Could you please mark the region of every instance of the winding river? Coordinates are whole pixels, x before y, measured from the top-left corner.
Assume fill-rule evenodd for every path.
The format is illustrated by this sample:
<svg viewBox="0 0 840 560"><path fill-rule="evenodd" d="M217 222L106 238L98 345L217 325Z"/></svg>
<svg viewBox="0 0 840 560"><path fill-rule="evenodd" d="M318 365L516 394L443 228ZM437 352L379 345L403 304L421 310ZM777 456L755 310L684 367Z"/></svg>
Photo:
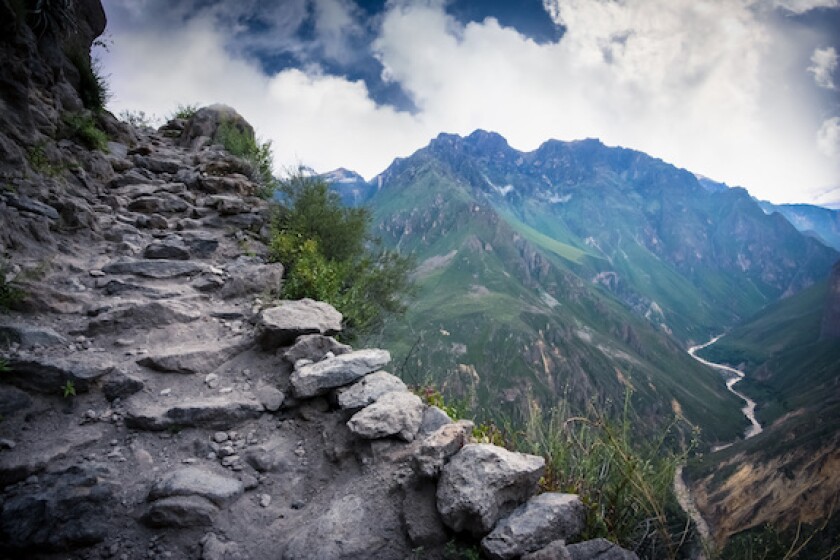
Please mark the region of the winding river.
<svg viewBox="0 0 840 560"><path fill-rule="evenodd" d="M762 427L755 417L756 402L734 388L736 384L744 378L744 373L734 368L721 364L714 363L697 356L696 352L717 342L724 335L719 335L703 344L688 348L688 354L697 361L720 372L725 376L727 389L744 401L745 405L741 410L750 423L750 427L745 431L744 439L750 438L762 432ZM711 543L711 533L707 523L698 510L689 489L682 476L683 465L679 465L676 471L674 481L674 490L682 508L694 522L704 542ZM732 443L713 448L713 452L729 447ZM701 551L696 558L700 560L705 558L705 554Z"/></svg>
<svg viewBox="0 0 840 560"><path fill-rule="evenodd" d="M723 335L718 335L706 343L689 348L688 353L696 360L723 373L727 378L726 385L729 391L743 400L746 404L741 410L751 424L744 434L745 439L750 438L762 432L762 428L755 416L756 402L738 391L733 387L744 378L744 373L734 368L721 364L714 363L697 356L696 352L713 344L719 340Z"/></svg>

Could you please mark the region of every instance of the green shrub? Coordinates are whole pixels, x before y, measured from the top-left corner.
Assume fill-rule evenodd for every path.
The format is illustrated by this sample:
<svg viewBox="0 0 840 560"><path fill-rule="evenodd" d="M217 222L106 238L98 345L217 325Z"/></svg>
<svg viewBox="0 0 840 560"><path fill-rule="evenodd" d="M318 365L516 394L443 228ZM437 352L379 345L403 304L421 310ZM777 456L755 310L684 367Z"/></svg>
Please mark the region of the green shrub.
<svg viewBox="0 0 840 560"><path fill-rule="evenodd" d="M684 462L689 450L677 453L666 448L665 441L676 425L676 420L661 433L652 443L635 438L631 420L631 393L627 392L623 417L616 424L593 407L586 416L573 416L565 399L547 414L534 407L529 411L523 432L505 434L509 445L521 451L545 456L546 471L541 484L544 489L579 494L588 511L585 539L604 537L638 553L641 558L678 558L691 541L686 518L679 506L673 491L673 481L677 466Z"/></svg>
<svg viewBox="0 0 840 560"><path fill-rule="evenodd" d="M267 199L271 199L275 193L277 182L273 174L273 154L271 141L262 142L255 138L253 134L236 126L233 122L224 121L218 126L214 141L223 145L228 152L249 162L252 170L250 178L260 185L258 196Z"/></svg>
<svg viewBox="0 0 840 560"><path fill-rule="evenodd" d="M197 104L178 104L177 108L171 115L168 120L179 119L188 120L198 111L199 107Z"/></svg>
<svg viewBox="0 0 840 560"><path fill-rule="evenodd" d="M101 130L97 126L92 115L86 114L70 114L65 117L64 122L68 131L68 136L75 139L89 149L94 150L107 151L108 136Z"/></svg>
<svg viewBox="0 0 840 560"><path fill-rule="evenodd" d="M322 179L297 173L280 182L278 189L284 200L274 210L271 237L268 244L270 260L284 263L287 271L282 296L293 299L308 297L332 303L344 316L344 339L351 340L363 334L369 334L382 326L385 316L404 311L403 299L409 292L410 260L395 253L383 250L367 238L371 215L365 208L343 208L339 198Z"/></svg>
<svg viewBox="0 0 840 560"><path fill-rule="evenodd" d="M110 90L106 80L102 73L101 67L98 61L91 59L88 52L81 49L71 49L67 54L79 74L78 92L85 108L96 113L102 112L110 97Z"/></svg>

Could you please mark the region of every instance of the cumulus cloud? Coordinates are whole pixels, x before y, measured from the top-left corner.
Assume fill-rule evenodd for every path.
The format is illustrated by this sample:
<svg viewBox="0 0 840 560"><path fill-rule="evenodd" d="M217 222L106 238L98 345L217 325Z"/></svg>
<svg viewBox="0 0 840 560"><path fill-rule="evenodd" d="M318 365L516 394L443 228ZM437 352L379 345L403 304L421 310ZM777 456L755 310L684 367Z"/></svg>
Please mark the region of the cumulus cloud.
<svg viewBox="0 0 840 560"><path fill-rule="evenodd" d="M824 121L817 133L817 145L820 151L827 156L835 158L840 156L840 117L834 117Z"/></svg>
<svg viewBox="0 0 840 560"><path fill-rule="evenodd" d="M836 50L831 46L826 48L819 48L815 49L811 57L812 65L806 69L813 74L815 82L819 86L827 89L836 90L837 88L833 80L833 74L838 65L838 55Z"/></svg>
<svg viewBox="0 0 840 560"><path fill-rule="evenodd" d="M275 147L279 165L303 163L323 171L344 165L369 177L383 170L393 158L411 153L442 131L466 134L477 128L499 131L518 149L534 149L544 140L600 137L605 143L635 148L715 179L745 186L757 196L779 202L805 200L838 185L840 158L822 148L836 139L810 98L778 94L780 78L787 78L777 51L787 44L777 28L766 22L752 0L676 2L672 0L617 2L610 0L545 0L546 10L567 32L558 42L537 43L491 18L463 25L448 15L443 0L388 1L372 49L384 68L383 78L401 86L418 110L410 114L374 103L364 83L324 73L316 63L266 77L254 63L227 47L234 32L220 25L218 16L192 17L180 33L123 30L105 61L115 94L113 109L139 109L163 115L179 102L226 102L238 108ZM324 45L334 33L334 57L358 31L360 16L349 0L300 0L318 11ZM819 128L821 152L814 147L814 133ZM789 72L802 76L801 65Z"/></svg>

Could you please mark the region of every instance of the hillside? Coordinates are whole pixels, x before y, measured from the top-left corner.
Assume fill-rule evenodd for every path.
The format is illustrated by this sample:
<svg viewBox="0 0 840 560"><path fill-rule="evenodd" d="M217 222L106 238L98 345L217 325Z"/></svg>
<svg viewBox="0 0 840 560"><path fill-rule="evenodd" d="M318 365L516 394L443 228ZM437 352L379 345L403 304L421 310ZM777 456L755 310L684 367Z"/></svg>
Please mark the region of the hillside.
<svg viewBox="0 0 840 560"><path fill-rule="evenodd" d="M840 343L830 324L834 321L832 312L840 300L840 268L838 264L829 279L767 308L701 352L704 358L742 368L747 375L738 387L759 402L757 417L767 427L761 435L700 459L690 470L700 509L713 525L718 539L722 541L736 533L769 523L794 533L798 522L810 523L813 529L837 512L836 498L840 489L840 480L837 476L840 459ZM823 543L826 552L834 545Z"/></svg>
<svg viewBox="0 0 840 560"><path fill-rule="evenodd" d="M777 212L784 216L791 224L801 231L821 241L834 249L840 250L840 210L826 208L805 204L788 204L776 205L762 200L759 204L763 210L769 214Z"/></svg>
<svg viewBox="0 0 840 560"><path fill-rule="evenodd" d="M580 406L589 400L621 402L625 388L632 385L641 415L652 420L679 410L692 423L702 427L707 441L728 441L738 434L743 422L717 375L687 358L682 345L708 337L785 294L791 294L825 276L837 253L800 233L779 216L766 216L742 189L710 194L692 175L635 151L606 147L596 141L566 143L551 141L530 154L513 151L501 136L479 130L466 138L445 134L408 158L398 160L370 184L377 188L369 200L385 242L417 257L420 294L404 320L393 325L381 341L395 352L407 380L435 380L469 403L514 417L531 398L550 406L552 399L564 394ZM505 376L494 375L495 364L504 364Z"/></svg>

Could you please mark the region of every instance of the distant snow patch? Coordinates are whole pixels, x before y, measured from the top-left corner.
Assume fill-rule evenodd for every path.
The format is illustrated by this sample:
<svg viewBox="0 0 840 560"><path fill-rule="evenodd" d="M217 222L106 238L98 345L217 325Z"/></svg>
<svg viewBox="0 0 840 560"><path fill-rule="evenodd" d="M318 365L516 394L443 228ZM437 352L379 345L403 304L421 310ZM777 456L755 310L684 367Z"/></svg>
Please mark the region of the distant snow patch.
<svg viewBox="0 0 840 560"><path fill-rule="evenodd" d="M546 292L541 293L541 297L548 307L552 309L560 305L559 301L552 296Z"/></svg>

